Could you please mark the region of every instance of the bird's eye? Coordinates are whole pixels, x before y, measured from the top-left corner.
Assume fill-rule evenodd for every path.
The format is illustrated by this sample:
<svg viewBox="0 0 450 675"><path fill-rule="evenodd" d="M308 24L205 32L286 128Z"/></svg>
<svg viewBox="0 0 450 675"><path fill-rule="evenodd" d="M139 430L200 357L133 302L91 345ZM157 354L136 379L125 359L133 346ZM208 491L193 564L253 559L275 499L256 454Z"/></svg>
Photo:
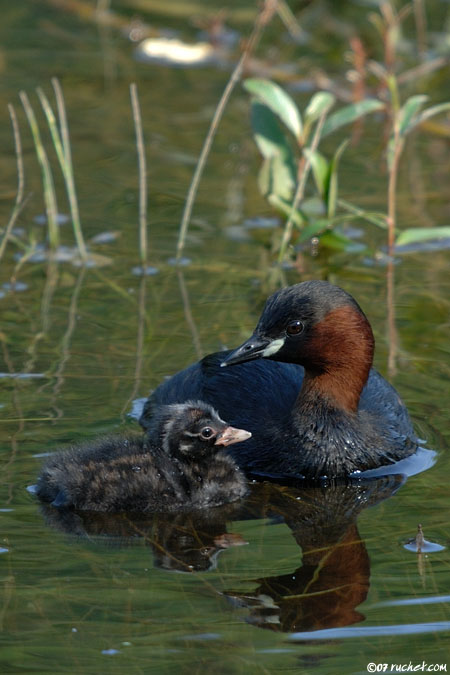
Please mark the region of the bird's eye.
<svg viewBox="0 0 450 675"><path fill-rule="evenodd" d="M303 332L304 328L304 324L300 321L296 320L289 323L286 328L286 333L291 336L297 335Z"/></svg>
<svg viewBox="0 0 450 675"><path fill-rule="evenodd" d="M201 430L200 434L202 438L207 439L211 438L213 436L214 432L212 428L210 427L205 427Z"/></svg>

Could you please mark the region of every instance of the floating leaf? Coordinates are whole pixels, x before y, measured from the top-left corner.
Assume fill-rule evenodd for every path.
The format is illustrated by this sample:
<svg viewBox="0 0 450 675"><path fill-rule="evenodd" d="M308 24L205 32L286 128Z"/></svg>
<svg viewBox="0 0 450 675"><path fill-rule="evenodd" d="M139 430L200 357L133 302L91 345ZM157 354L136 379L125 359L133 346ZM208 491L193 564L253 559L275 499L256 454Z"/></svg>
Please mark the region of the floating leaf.
<svg viewBox="0 0 450 675"><path fill-rule="evenodd" d="M296 105L290 96L280 87L276 84L266 79L251 78L244 81L243 85L246 90L275 113L299 141L302 135L302 123L300 113Z"/></svg>
<svg viewBox="0 0 450 675"><path fill-rule="evenodd" d="M440 226L442 227L422 228L409 228L402 231L395 242L397 246L421 242L446 238L450 238L450 226Z"/></svg>
<svg viewBox="0 0 450 675"><path fill-rule="evenodd" d="M322 198L325 200L328 187L329 169L329 163L322 154L317 151L312 151L308 148L305 148L303 152L304 154L310 162L315 182L318 190Z"/></svg>
<svg viewBox="0 0 450 675"><path fill-rule="evenodd" d="M330 164L327 197L327 213L329 218L333 218L335 214L336 210L338 187L338 177L337 170L340 159L344 151L348 144L348 139L346 139L338 147Z"/></svg>
<svg viewBox="0 0 450 675"><path fill-rule="evenodd" d="M322 137L345 125L350 123L369 113L384 109L385 105L380 101L373 99L365 99L365 100L346 106L329 116L327 120L325 121L322 132Z"/></svg>
<svg viewBox="0 0 450 675"><path fill-rule="evenodd" d="M415 126L415 118L421 108L428 98L426 95L417 95L409 98L402 107L399 112L398 122L399 126L399 134L403 136L408 133L413 126Z"/></svg>

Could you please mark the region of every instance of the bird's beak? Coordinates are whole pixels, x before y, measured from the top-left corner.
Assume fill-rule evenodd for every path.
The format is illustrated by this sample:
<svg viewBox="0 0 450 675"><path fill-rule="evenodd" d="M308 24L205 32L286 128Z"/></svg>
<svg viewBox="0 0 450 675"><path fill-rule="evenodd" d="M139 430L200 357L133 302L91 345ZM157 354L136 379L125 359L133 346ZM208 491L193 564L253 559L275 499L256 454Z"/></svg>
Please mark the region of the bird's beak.
<svg viewBox="0 0 450 675"><path fill-rule="evenodd" d="M265 350L269 347L271 342L270 339L261 337L256 334L254 334L239 347L235 350L221 363L221 367L242 363L259 358L263 357Z"/></svg>
<svg viewBox="0 0 450 675"><path fill-rule="evenodd" d="M285 338L270 339L259 335L256 333L234 351L221 363L221 367L237 364L260 358L269 358L281 350L285 342Z"/></svg>
<svg viewBox="0 0 450 675"><path fill-rule="evenodd" d="M251 437L252 434L246 430L234 428L228 425L224 430L219 436L215 442L215 445L220 445L227 446L236 443L244 441Z"/></svg>

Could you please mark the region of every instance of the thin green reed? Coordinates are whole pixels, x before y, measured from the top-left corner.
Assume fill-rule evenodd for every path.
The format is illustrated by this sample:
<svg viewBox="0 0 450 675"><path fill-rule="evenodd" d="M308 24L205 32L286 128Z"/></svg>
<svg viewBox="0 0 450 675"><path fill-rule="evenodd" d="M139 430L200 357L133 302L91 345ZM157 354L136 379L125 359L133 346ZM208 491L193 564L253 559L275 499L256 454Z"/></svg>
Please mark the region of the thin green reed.
<svg viewBox="0 0 450 675"><path fill-rule="evenodd" d="M21 91L19 94L32 134L37 157L41 167L44 191L44 198L48 224L49 243L52 251L55 251L59 245L59 232L57 222L57 205L53 177L47 155L44 147L34 111L25 92Z"/></svg>
<svg viewBox="0 0 450 675"><path fill-rule="evenodd" d="M140 257L143 275L145 273L148 262L147 221L147 204L148 200L147 191L147 172L145 152L141 113L136 84L132 83L130 86L130 93L136 137L136 144L138 157L139 177L139 231Z"/></svg>
<svg viewBox="0 0 450 675"><path fill-rule="evenodd" d="M59 128L55 115L46 95L41 88L37 88L37 93L46 117L52 140L62 172L68 197L72 223L76 242L81 259L85 262L88 257L82 231L75 185L69 134L64 100L61 88L57 79L53 77L52 84L55 94L57 106L59 122Z"/></svg>
<svg viewBox="0 0 450 675"><path fill-rule="evenodd" d="M25 184L23 160L22 147L20 132L16 114L13 105L8 103L8 108L13 129L14 140L16 156L17 168L18 184L15 203L9 220L5 230L4 235L0 244L0 261L4 253L8 241L15 223L20 212L24 205L24 194Z"/></svg>

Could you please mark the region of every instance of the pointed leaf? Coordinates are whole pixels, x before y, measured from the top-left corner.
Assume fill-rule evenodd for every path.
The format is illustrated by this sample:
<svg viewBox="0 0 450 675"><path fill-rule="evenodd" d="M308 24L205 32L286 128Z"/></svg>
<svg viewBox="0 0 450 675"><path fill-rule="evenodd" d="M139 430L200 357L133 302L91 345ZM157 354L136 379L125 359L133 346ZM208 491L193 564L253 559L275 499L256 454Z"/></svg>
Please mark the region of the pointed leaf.
<svg viewBox="0 0 450 675"><path fill-rule="evenodd" d="M385 230L387 229L386 215L380 213L366 211L344 200L340 199L338 201L339 206L352 214L353 217L359 217L366 220L371 223Z"/></svg>
<svg viewBox="0 0 450 675"><path fill-rule="evenodd" d="M436 115L446 111L450 111L450 102L447 102L439 104L430 107L418 114L414 122L414 126L416 126Z"/></svg>
<svg viewBox="0 0 450 675"><path fill-rule="evenodd" d="M395 243L399 246L408 244L440 239L445 238L450 238L450 226L440 226L442 227L422 228L409 228L401 232Z"/></svg>
<svg viewBox="0 0 450 675"><path fill-rule="evenodd" d="M335 231L326 231L320 238L320 244L334 250L341 251L361 250L366 247L360 245L362 244L356 243L347 237Z"/></svg>
<svg viewBox="0 0 450 675"><path fill-rule="evenodd" d="M262 103L271 109L282 121L299 141L302 135L302 123L300 113L292 98L280 87L276 84L266 79L251 78L244 81L243 85L246 90Z"/></svg>
<svg viewBox="0 0 450 675"><path fill-rule="evenodd" d="M420 110L420 109L428 98L426 95L417 95L409 98L402 107L399 112L399 132L401 136L407 134L414 125L415 127L415 119Z"/></svg>
<svg viewBox="0 0 450 675"><path fill-rule="evenodd" d="M291 216L292 208L291 203L287 202L275 194L271 194L268 198L269 203L277 209L288 218ZM292 214L292 219L295 225L300 229L307 223L307 219L305 218L303 213L299 210L295 210Z"/></svg>
<svg viewBox="0 0 450 675"><path fill-rule="evenodd" d="M324 124L322 132L322 137L345 125L350 123L369 113L384 109L385 105L380 101L373 99L364 99L364 100L344 107L339 110L328 117Z"/></svg>
<svg viewBox="0 0 450 675"><path fill-rule="evenodd" d="M329 182L327 200L327 213L329 218L333 218L336 211L338 188L338 176L337 171L340 159L344 151L348 144L348 139L346 139L338 147L330 164Z"/></svg>
<svg viewBox="0 0 450 675"><path fill-rule="evenodd" d="M328 92L323 91L315 94L311 99L304 113L305 119L310 124L317 120L321 115L327 112L334 104L336 100L334 95Z"/></svg>
<svg viewBox="0 0 450 675"><path fill-rule="evenodd" d="M317 151L312 151L308 148L305 148L303 152L305 156L309 159L312 169L317 188L322 198L325 199L326 193L327 193L329 173L329 164L323 155Z"/></svg>

